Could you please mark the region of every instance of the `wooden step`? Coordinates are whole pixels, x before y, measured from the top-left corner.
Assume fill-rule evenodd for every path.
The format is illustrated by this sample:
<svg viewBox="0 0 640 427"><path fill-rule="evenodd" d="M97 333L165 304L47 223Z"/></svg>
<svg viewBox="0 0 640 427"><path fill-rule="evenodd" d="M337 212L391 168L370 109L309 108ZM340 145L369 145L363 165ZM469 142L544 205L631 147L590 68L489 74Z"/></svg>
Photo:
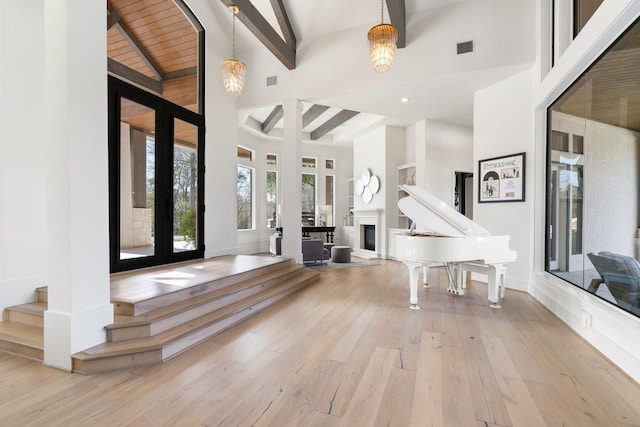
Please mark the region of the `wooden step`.
<svg viewBox="0 0 640 427"><path fill-rule="evenodd" d="M197 279L201 282L196 283L192 283L178 290L168 293L164 293L140 300L130 301L112 296L112 302L114 305L114 313L137 316L175 304L216 290L244 280L248 280L268 274L274 271L290 267L293 263L291 259L277 258L266 258L266 265L257 268L251 267L246 270L239 269L229 274L217 274L215 271L210 274L200 274ZM168 280L173 279L169 276ZM185 268L189 268L188 264Z"/></svg>
<svg viewBox="0 0 640 427"><path fill-rule="evenodd" d="M230 304L185 323L149 337L133 339L126 341L104 343L73 355L73 370L80 373L89 374L136 366L163 362L197 344L249 317L254 315L318 279L319 272L307 269L302 269L294 276L284 281L278 286L268 288L241 300Z"/></svg>
<svg viewBox="0 0 640 427"><path fill-rule="evenodd" d="M36 288L36 293L37 301L40 302L44 303L48 303L48 287L46 286L42 286L44 287L40 287Z"/></svg>
<svg viewBox="0 0 640 427"><path fill-rule="evenodd" d="M259 292L277 286L299 273L305 267L291 263L286 263L286 267L271 271L261 277L255 277L232 284L195 297L139 316L131 316L117 315L113 324L107 326L107 341L116 342L147 337L158 334L184 323L189 322L201 316L247 298Z"/></svg>
<svg viewBox="0 0 640 427"><path fill-rule="evenodd" d="M42 328L44 325L44 313L47 309L47 302L34 302L6 308L3 314L3 321L8 321Z"/></svg>
<svg viewBox="0 0 640 427"><path fill-rule="evenodd" d="M20 356L39 361L43 361L44 357L44 337L43 328L10 321L0 322L0 351L11 353Z"/></svg>

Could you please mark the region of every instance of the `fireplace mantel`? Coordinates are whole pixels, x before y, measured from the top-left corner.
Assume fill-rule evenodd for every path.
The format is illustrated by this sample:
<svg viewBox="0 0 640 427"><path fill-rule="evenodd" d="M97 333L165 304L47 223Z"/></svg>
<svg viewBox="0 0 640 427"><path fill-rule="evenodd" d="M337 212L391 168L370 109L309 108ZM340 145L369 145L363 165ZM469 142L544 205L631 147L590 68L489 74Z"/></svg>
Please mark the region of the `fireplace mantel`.
<svg viewBox="0 0 640 427"><path fill-rule="evenodd" d="M383 209L369 209L367 210L354 210L354 245L353 254L356 256L368 259L379 258L383 258L383 254L382 239L385 234L385 230L383 230L383 224L382 217L384 212ZM363 226L366 225L375 225L375 251L368 250L364 248L364 239Z"/></svg>

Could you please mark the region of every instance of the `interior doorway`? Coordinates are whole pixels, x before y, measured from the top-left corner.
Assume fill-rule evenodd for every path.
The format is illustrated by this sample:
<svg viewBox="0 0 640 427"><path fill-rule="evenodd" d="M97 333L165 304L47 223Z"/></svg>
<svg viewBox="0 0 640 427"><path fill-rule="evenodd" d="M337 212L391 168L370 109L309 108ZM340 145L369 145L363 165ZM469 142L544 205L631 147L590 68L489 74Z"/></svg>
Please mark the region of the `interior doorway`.
<svg viewBox="0 0 640 427"><path fill-rule="evenodd" d="M454 208L456 210L470 219L473 219L473 174L468 172L457 172L455 174L454 201Z"/></svg>

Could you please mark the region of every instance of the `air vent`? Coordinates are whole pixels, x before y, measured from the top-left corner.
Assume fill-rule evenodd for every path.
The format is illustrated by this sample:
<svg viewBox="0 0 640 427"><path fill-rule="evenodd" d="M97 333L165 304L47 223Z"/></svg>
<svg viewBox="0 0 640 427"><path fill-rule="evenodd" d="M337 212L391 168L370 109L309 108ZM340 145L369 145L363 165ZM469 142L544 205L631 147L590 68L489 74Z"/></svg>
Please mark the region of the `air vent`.
<svg viewBox="0 0 640 427"><path fill-rule="evenodd" d="M473 40L468 40L470 41L466 41L457 43L457 54L459 55L461 54L473 52L474 48L474 44Z"/></svg>
<svg viewBox="0 0 640 427"><path fill-rule="evenodd" d="M277 76L269 76L268 78L267 76L266 82L267 86L273 86L277 84Z"/></svg>

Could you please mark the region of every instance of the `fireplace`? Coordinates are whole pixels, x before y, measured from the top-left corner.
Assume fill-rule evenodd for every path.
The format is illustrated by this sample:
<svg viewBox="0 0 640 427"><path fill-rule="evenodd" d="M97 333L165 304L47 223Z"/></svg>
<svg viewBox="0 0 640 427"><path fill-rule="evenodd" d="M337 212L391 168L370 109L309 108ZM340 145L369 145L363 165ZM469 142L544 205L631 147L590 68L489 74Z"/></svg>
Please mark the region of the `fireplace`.
<svg viewBox="0 0 640 427"><path fill-rule="evenodd" d="M363 258L368 259L382 258L385 250L384 239L384 227L382 219L383 209L370 209L368 210L354 210L354 233L355 231L354 242L353 255Z"/></svg>
<svg viewBox="0 0 640 427"><path fill-rule="evenodd" d="M365 250L376 251L376 225L363 225L363 230L364 238L363 247Z"/></svg>

